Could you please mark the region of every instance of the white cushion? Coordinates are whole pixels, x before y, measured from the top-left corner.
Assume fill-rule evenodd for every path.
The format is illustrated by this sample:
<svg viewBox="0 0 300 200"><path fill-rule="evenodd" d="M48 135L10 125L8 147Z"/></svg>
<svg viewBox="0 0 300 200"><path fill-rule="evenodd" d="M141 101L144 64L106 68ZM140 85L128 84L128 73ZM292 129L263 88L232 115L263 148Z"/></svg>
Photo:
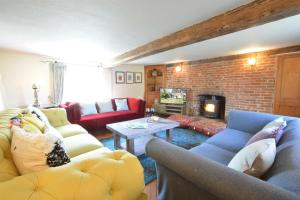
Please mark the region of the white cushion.
<svg viewBox="0 0 300 200"><path fill-rule="evenodd" d="M81 114L82 116L94 114L97 114L97 112L96 108L95 103L81 103L80 106L81 110Z"/></svg>
<svg viewBox="0 0 300 200"><path fill-rule="evenodd" d="M124 111L129 110L128 106L127 99L115 99L115 103L116 105L117 111Z"/></svg>
<svg viewBox="0 0 300 200"><path fill-rule="evenodd" d="M228 165L228 167L229 167L236 170L253 176L258 177L262 176L272 165L275 159L276 153L276 145L275 140L276 139L272 138L270 139L266 139L258 141L247 146L246 146L237 153L233 158Z"/></svg>
<svg viewBox="0 0 300 200"><path fill-rule="evenodd" d="M111 100L104 102L97 102L97 104L99 108L99 113L112 112L114 111L113 108Z"/></svg>
<svg viewBox="0 0 300 200"><path fill-rule="evenodd" d="M37 171L43 170L48 168L47 161L47 156L46 154L50 153L53 149L55 144L59 139L55 135L50 133L50 131L47 131L43 134L28 132L21 128L13 125L12 130L13 133L11 145L11 150L14 162L17 168L21 174L24 174Z"/></svg>

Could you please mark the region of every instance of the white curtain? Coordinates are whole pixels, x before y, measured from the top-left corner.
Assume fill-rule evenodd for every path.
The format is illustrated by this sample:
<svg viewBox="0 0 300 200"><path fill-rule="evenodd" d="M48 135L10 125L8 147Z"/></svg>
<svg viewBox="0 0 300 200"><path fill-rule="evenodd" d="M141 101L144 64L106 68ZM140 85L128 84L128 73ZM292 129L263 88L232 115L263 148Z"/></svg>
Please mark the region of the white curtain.
<svg viewBox="0 0 300 200"><path fill-rule="evenodd" d="M100 67L92 66L84 66L74 65L68 64L68 68L66 72L66 77L64 94L63 99L64 102L68 101L72 101L84 103L90 103L98 101L103 101L107 100L111 98L111 73L110 69L104 69Z"/></svg>
<svg viewBox="0 0 300 200"><path fill-rule="evenodd" d="M50 65L50 93L52 101L52 103L56 104L60 104L62 101L64 89L64 83L66 66L64 63L56 62L51 62Z"/></svg>

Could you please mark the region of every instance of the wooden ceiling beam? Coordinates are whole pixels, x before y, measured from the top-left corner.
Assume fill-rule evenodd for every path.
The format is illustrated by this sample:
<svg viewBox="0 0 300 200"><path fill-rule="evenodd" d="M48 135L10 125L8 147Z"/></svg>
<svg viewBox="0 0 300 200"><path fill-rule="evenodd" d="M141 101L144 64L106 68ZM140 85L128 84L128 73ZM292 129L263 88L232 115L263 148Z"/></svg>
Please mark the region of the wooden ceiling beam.
<svg viewBox="0 0 300 200"><path fill-rule="evenodd" d="M113 59L112 65L115 66L131 61L159 53L176 48L199 42L246 29L292 16L300 13L300 0L290 0L286 1L282 0L256 0L248 4L239 7L235 9L204 21L181 30L151 42L129 51Z"/></svg>
<svg viewBox="0 0 300 200"><path fill-rule="evenodd" d="M255 53L256 57L260 57L271 56L276 55L276 56L285 54L298 53L300 52L300 44L298 45L292 46L274 49L261 51L248 53L232 55L218 57L205 59L198 60L192 61L188 61L176 63L170 63L165 65L168 67L174 67L178 65L179 64L194 66L198 66L198 65L211 63L218 62L229 61L239 59L245 59L250 57L254 55Z"/></svg>

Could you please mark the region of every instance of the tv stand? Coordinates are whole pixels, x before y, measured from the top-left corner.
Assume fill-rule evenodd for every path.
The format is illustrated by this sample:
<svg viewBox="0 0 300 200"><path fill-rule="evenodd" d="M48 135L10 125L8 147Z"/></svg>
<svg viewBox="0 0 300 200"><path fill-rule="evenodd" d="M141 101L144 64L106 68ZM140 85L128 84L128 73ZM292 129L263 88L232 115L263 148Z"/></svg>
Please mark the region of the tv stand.
<svg viewBox="0 0 300 200"><path fill-rule="evenodd" d="M186 113L186 107L185 103L184 105L166 104L155 104L154 107L156 110L158 114L169 115L176 114L180 114L185 115Z"/></svg>

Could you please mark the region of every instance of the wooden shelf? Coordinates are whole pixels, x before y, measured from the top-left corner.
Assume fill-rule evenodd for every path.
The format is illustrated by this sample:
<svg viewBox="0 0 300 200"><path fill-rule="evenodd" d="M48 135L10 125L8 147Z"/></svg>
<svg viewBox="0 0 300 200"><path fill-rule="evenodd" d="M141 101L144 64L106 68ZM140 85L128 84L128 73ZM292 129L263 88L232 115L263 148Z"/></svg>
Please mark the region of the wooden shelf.
<svg viewBox="0 0 300 200"><path fill-rule="evenodd" d="M185 103L184 105L179 105L163 104L159 104L155 106L156 111L160 114L170 115L173 114L180 114L185 115L186 113L186 107Z"/></svg>
<svg viewBox="0 0 300 200"><path fill-rule="evenodd" d="M159 102L159 97L160 93L159 92L160 88L161 88L165 87L165 82L166 66L164 65L153 65L151 66L146 66L144 67L145 73L145 95L146 107L149 108L153 107L153 105L156 98ZM160 75L156 76L152 76L152 72L155 68L156 69Z"/></svg>

